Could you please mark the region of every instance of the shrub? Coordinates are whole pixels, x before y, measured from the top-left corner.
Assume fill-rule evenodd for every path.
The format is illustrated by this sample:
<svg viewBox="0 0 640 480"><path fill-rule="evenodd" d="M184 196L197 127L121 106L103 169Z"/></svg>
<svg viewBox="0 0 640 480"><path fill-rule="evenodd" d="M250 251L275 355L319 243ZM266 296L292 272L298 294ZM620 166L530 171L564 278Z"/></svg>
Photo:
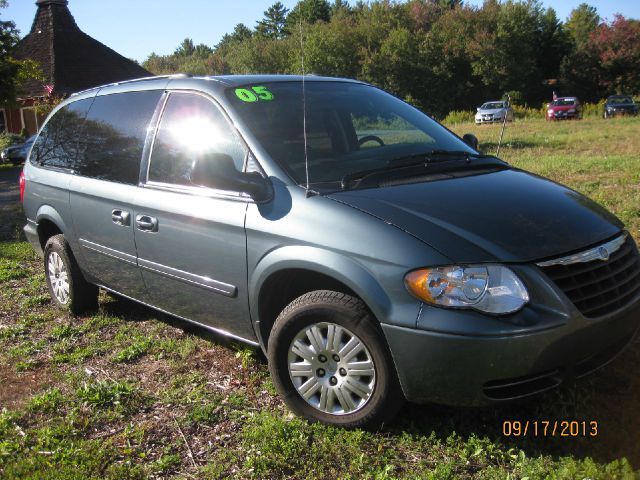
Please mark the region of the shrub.
<svg viewBox="0 0 640 480"><path fill-rule="evenodd" d="M451 111L445 118L442 123L449 125L454 124L473 122L475 117L475 112L471 111Z"/></svg>
<svg viewBox="0 0 640 480"><path fill-rule="evenodd" d="M18 135L10 133L2 133L0 136L0 150L12 145L23 142L24 138Z"/></svg>
<svg viewBox="0 0 640 480"><path fill-rule="evenodd" d="M604 106L607 100L603 99L596 103L587 103L583 104L583 108L582 113L583 117L602 117L604 112Z"/></svg>

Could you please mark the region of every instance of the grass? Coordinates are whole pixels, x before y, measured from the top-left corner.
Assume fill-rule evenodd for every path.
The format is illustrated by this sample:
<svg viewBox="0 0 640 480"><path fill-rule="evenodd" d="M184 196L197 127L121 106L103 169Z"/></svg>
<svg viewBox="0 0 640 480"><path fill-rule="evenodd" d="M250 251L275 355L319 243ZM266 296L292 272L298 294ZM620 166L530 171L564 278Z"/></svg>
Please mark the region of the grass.
<svg viewBox="0 0 640 480"><path fill-rule="evenodd" d="M640 478L640 342L636 342L604 370L570 385L524 402L494 408L470 409L407 405L393 424L378 432L348 431L308 423L290 414L276 394L262 357L244 346L230 345L201 331L185 332L181 324L128 301L102 294L99 311L89 316L73 317L51 308L40 261L13 228L0 231L0 477L7 480L26 478L70 479L217 478L376 479L416 478L423 479L513 479ZM515 166L552 178L594 198L622 218L637 241L640 237L640 119L588 120L553 124L535 120L517 121L507 126L500 156ZM596 437L509 437L502 433L505 420L563 420L598 421L599 433ZM500 126L454 125L455 132L477 134L484 152L495 153ZM0 205L0 225L22 225L19 207Z"/></svg>

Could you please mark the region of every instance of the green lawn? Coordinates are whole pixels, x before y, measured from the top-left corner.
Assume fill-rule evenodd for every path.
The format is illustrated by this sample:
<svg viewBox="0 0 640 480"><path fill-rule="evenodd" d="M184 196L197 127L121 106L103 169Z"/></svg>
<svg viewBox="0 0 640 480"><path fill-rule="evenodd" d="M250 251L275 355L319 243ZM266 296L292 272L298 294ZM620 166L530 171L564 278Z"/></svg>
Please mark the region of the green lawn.
<svg viewBox="0 0 640 480"><path fill-rule="evenodd" d="M636 342L616 360L600 372L569 386L526 401L497 408L459 409L430 405L405 407L395 423L379 432L348 431L312 425L292 416L275 394L265 363L248 348L230 344L197 330L185 330L181 323L129 302L103 295L98 313L76 319L53 309L48 299L40 260L34 257L28 245L14 236L21 221L19 209L10 206L0 211L5 234L0 243L0 479L252 478L351 479L423 478L428 479L481 478L495 479L590 478L640 478L640 342ZM597 119L547 125L544 121L523 121L508 125L501 156L510 163L557 180L593 197L621 217L637 240L640 235L640 119L618 119L607 122ZM598 435L574 438L557 436L516 438L502 435L505 420L598 421ZM473 132L479 137L484 151L495 152L499 126L453 125L457 133Z"/></svg>

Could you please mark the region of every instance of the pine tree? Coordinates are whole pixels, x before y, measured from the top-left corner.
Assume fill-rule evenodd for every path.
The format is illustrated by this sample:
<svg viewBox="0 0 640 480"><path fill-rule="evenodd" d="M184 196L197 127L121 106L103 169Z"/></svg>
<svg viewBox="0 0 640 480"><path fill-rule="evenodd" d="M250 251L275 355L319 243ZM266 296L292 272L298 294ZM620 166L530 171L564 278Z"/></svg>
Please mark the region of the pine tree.
<svg viewBox="0 0 640 480"><path fill-rule="evenodd" d="M257 22L256 31L258 35L266 38L279 39L287 35L287 31L285 25L288 12L288 9L279 1L275 3L264 12L264 18Z"/></svg>

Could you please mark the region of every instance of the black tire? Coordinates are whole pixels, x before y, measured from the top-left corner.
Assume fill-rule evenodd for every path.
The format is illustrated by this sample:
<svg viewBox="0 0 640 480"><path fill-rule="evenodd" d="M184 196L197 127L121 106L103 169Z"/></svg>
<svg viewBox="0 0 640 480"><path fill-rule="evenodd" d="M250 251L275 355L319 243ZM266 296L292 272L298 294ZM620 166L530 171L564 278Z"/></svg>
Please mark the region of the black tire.
<svg viewBox="0 0 640 480"><path fill-rule="evenodd" d="M317 290L298 297L280 313L270 334L268 348L269 368L276 387L285 402L293 412L311 421L348 428L376 428L392 419L404 402L404 398L389 350L380 327L371 313L360 299L338 292L323 290ZM289 373L290 349L292 342L308 328L315 324L331 324L346 329L344 338L349 338L350 333L364 345L367 358L373 363L375 375L369 378L374 380L370 395L352 414L345 410L340 414L325 412L307 402L297 390ZM340 364L334 363L334 374L327 373L331 380L338 378L343 386L347 380L344 368L340 369L340 374L346 377L340 378L336 370ZM337 393L331 393L332 405L336 404L342 409L342 401L338 402ZM332 390L347 391L338 386ZM329 343L328 334L325 345ZM344 362L351 361L343 357ZM324 384L327 389L333 388ZM319 354L316 359L324 356Z"/></svg>
<svg viewBox="0 0 640 480"><path fill-rule="evenodd" d="M74 314L79 314L94 310L98 307L98 287L87 282L84 277L67 242L62 234L50 237L46 243L44 250L44 263L45 275L50 294L54 304L58 307L69 311ZM60 279L52 278L49 265L53 255L53 260L60 260L66 272L66 279L68 286L68 292L66 301L60 299L54 290L54 284Z"/></svg>

